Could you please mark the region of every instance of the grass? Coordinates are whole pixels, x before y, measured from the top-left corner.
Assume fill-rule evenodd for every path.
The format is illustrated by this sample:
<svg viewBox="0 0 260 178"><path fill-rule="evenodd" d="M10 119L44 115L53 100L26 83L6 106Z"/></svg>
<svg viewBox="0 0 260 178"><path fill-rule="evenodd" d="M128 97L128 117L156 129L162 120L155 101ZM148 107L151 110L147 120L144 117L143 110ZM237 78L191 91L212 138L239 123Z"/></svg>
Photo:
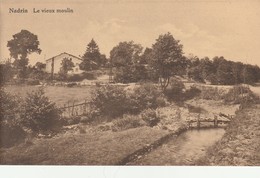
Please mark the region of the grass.
<svg viewBox="0 0 260 178"><path fill-rule="evenodd" d="M73 101L78 102L82 102L86 99L89 99L90 97L90 93L92 89L96 86L69 87L55 86L45 86L44 88L46 96L47 96L54 102L59 106L64 106L62 105L67 104L68 101L72 102ZM16 94L22 96L20 97L25 97L27 92L30 92L39 88L39 86L35 86L21 85L17 86L15 85L11 85L5 87L7 91L13 94Z"/></svg>
<svg viewBox="0 0 260 178"><path fill-rule="evenodd" d="M45 165L114 165L121 161L123 158L137 150L142 148L148 144L150 144L169 133L168 131L146 127L142 127L119 132L111 132L111 131L81 134L72 134L68 135L64 134L55 138L34 140L32 145L23 144L0 152L0 164L6 164Z"/></svg>
<svg viewBox="0 0 260 178"><path fill-rule="evenodd" d="M232 121L227 129L225 134L221 140L219 141L208 150L207 155L199 160L197 164L202 165L214 165L229 166L233 165L238 166L260 166L260 124L259 126L260 120L260 104L254 105L240 111L238 113L235 119Z"/></svg>

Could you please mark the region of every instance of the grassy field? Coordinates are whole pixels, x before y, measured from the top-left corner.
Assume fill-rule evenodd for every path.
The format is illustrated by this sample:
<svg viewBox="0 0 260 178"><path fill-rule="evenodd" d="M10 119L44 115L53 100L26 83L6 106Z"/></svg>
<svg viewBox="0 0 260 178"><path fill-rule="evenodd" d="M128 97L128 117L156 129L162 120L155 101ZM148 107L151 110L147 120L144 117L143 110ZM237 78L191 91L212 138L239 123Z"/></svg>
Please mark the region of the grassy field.
<svg viewBox="0 0 260 178"><path fill-rule="evenodd" d="M105 131L107 132L93 132L95 133L88 132L84 134L77 133L75 134L63 134L53 138L47 139L35 139L31 145L22 144L16 147L11 148L4 151L0 152L0 164L21 164L30 165L34 164L45 165L115 165L125 157L135 151L144 147L145 146L150 144L169 133L168 131L147 127L142 127L140 128L131 129L119 132Z"/></svg>
<svg viewBox="0 0 260 178"><path fill-rule="evenodd" d="M260 104L254 105L240 111L239 112L234 120L232 121L227 129L225 134L221 140L211 147L208 151L206 156L198 161L198 164L203 165L212 165L217 166L215 165L228 166L232 165L239 166L260 166L260 108Z"/></svg>
<svg viewBox="0 0 260 178"><path fill-rule="evenodd" d="M64 106L62 105L67 104L68 100L70 102L76 101L74 102L82 102L86 99L88 100L90 97L90 93L92 89L96 87L95 86L91 86L73 87L53 86L45 86L44 88L46 96L48 96L50 100L51 100L57 104L59 106ZM11 86L6 86L6 91L10 92L10 93L19 95L23 97L25 97L27 92L30 92L34 90L36 90L41 87L39 86L38 86L18 85L20 86L13 85L9 85Z"/></svg>

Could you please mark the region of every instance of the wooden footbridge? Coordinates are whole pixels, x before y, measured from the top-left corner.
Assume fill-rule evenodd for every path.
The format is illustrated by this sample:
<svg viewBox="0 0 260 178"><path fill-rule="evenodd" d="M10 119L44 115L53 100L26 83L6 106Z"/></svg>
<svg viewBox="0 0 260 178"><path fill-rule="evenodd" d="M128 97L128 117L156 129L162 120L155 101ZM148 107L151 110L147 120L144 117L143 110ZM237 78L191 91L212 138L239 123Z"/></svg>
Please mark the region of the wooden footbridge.
<svg viewBox="0 0 260 178"><path fill-rule="evenodd" d="M200 128L202 127L202 123L204 125L217 127L221 124L228 124L233 117L232 115L227 115L220 113L218 114L213 114L213 116L211 117L204 117L206 116L202 117L199 113L197 118L194 118L188 121L188 126L193 128L195 123L195 127Z"/></svg>

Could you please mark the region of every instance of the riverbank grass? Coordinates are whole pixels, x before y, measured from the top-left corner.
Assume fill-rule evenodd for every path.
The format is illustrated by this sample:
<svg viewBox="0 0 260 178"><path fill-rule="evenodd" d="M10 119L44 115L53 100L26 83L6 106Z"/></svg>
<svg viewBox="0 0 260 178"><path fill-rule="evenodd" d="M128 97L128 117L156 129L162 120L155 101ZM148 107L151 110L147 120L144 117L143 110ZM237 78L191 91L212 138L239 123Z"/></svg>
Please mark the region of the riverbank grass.
<svg viewBox="0 0 260 178"><path fill-rule="evenodd" d="M238 112L234 120L232 120L227 129L225 134L222 139L210 148L207 153L206 156L197 161L197 165L211 165L218 166L216 165L225 166L260 166L260 124L259 126L260 120L260 104L252 105Z"/></svg>
<svg viewBox="0 0 260 178"><path fill-rule="evenodd" d="M65 134L49 139L37 139L32 141L32 144L23 144L0 152L0 164L5 164L44 165L114 165L121 161L123 158L141 148L154 142L169 133L168 131L147 127L143 127L139 128L131 129L119 132L114 132L110 131L80 134Z"/></svg>

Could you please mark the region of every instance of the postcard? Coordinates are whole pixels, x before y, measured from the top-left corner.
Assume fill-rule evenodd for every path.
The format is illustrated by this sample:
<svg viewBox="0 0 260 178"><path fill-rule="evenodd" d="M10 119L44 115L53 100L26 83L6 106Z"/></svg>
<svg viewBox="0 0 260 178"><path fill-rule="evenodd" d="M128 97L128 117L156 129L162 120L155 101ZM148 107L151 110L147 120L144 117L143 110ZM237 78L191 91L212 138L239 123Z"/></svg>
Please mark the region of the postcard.
<svg viewBox="0 0 260 178"><path fill-rule="evenodd" d="M1 0L0 36L1 44L0 69L1 75L0 165L43 166L82 166L87 169L91 166L110 166L114 169L126 168L147 169L149 173L157 166L156 170L183 168L226 168L253 168L260 165L260 124L260 59L260 22L260 1L206 0L202 1L156 0L91 0L39 1L26 0L14 1ZM117 169L110 176L116 176Z"/></svg>

